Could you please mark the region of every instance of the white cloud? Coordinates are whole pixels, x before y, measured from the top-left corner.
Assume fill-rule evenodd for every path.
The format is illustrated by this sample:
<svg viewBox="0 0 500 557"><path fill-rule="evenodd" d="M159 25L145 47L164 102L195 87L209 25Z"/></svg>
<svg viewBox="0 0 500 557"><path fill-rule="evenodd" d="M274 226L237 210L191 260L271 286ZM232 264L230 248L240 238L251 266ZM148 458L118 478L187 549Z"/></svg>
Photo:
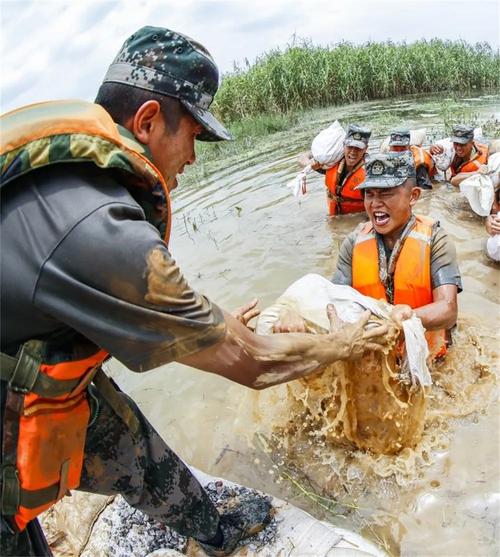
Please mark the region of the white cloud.
<svg viewBox="0 0 500 557"><path fill-rule="evenodd" d="M374 40L412 41L421 38L465 39L471 42L486 40L497 49L499 44L499 3L495 0L336 0L274 0L182 0L125 0L77 1L55 0L33 1L1 0L1 26L2 64L1 107L3 111L26 103L58 98L78 97L91 100L109 64L125 39L137 29L146 24L173 28L199 40L210 50L223 71L231 71L234 60L242 61L246 58L252 62L257 56L275 47L284 47L294 35L311 39L316 44L331 44L343 39L359 43ZM471 9L476 23L470 24Z"/></svg>

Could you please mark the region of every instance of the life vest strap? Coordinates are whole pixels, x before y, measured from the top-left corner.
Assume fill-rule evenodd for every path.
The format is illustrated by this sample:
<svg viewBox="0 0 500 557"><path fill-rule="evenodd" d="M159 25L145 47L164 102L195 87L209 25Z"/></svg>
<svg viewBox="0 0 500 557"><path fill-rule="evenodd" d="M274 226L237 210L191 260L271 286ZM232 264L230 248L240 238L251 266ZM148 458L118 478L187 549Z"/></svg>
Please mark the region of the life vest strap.
<svg viewBox="0 0 500 557"><path fill-rule="evenodd" d="M82 379L58 380L40 372L40 366L42 362L42 357L39 348L41 344L40 341L28 341L22 345L17 357L13 357L0 352L0 379L7 382L11 390L25 394L31 392L43 397L51 398L60 396L71 393Z"/></svg>
<svg viewBox="0 0 500 557"><path fill-rule="evenodd" d="M69 464L69 459L63 463L60 482L51 485L37 490L27 490L20 487L18 472L15 466L9 464L2 466L2 489L1 506L2 514L6 516L13 516L17 513L20 506L29 509L35 509L51 502L59 500L68 492L67 485L67 472Z"/></svg>
<svg viewBox="0 0 500 557"><path fill-rule="evenodd" d="M101 369L99 369L93 379L94 384L116 414L128 428L133 435L137 435L139 433L141 425L137 416L127 402L120 396L119 391L114 385L113 383Z"/></svg>

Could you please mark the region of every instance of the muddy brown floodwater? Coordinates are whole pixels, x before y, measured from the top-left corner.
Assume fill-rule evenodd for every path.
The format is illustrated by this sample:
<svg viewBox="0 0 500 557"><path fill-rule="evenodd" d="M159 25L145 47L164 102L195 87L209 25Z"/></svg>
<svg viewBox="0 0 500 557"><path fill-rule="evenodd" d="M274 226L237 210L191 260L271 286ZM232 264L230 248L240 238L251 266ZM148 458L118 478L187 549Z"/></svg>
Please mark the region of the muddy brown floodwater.
<svg viewBox="0 0 500 557"><path fill-rule="evenodd" d="M173 364L142 374L134 374L116 362L111 363L113 374L125 391L131 394L160 433L186 461L207 472L287 498L318 517L361 532L385 547L391 555L418 556L494 556L500 551L499 532L499 412L495 381L498 360L499 270L483 253L486 236L482 219L476 216L456 190L446 183L439 183L418 202L417 211L439 220L456 244L464 289L459 298L459 322L454 345L444 366L435 371L424 437L417 447L395 456L372 456L303 440L268 435L279 406L272 403L278 392L266 392L263 397L214 375ZM321 176L311 178L307 196L298 202L284 185L297 173L296 154L308 148L316 132L335 119L369 125L373 130L371 150L375 152L393 125L403 124L413 128L427 128L430 139L442 137L445 122L461 119L480 123L500 117L500 94L483 94L475 97L456 94L451 97L406 98L355 104L314 111L301 116L294 128L247 144L240 152L193 168L183 180L173 199L174 217L171 251L191 285L230 311L257 295L262 308L272 303L289 284L310 271L331 277L342 238L363 218L362 214L328 219ZM255 434L266 431L266 439ZM342 504L333 507L332 499Z"/></svg>

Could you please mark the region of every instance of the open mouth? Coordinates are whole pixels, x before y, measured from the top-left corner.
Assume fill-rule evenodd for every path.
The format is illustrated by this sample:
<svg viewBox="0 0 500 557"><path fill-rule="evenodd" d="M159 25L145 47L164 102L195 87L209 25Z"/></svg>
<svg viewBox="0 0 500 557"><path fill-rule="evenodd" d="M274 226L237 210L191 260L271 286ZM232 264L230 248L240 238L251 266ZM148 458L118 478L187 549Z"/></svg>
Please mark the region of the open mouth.
<svg viewBox="0 0 500 557"><path fill-rule="evenodd" d="M380 212L378 211L373 213L374 217L374 223L378 226L384 226L388 223L390 219L390 215L384 212Z"/></svg>

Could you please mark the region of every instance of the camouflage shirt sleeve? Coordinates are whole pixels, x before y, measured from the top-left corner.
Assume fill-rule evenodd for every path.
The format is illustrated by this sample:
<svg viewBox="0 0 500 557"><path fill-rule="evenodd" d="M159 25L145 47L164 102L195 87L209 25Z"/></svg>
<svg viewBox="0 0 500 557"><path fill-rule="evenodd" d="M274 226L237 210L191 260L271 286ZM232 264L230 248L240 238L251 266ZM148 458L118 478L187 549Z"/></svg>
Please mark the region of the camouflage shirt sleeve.
<svg viewBox="0 0 500 557"><path fill-rule="evenodd" d="M356 235L356 231L353 231L345 238L340 247L336 270L331 280L335 284L352 286L352 256Z"/></svg>
<svg viewBox="0 0 500 557"><path fill-rule="evenodd" d="M77 219L61 237L39 271L33 301L38 312L42 312L57 324L77 331L118 359L133 371L145 371L199 351L219 341L225 335L225 321L221 310L204 296L191 288L156 229L147 221L140 206L112 181L103 185L101 199L89 187L84 193L88 197L94 195L96 199L90 210ZM105 186L111 191L108 195Z"/></svg>
<svg viewBox="0 0 500 557"><path fill-rule="evenodd" d="M457 261L455 246L446 233L438 224L435 224L431 241L431 280L433 289L446 284L453 284L457 286L458 292L462 292L462 286L461 277Z"/></svg>

